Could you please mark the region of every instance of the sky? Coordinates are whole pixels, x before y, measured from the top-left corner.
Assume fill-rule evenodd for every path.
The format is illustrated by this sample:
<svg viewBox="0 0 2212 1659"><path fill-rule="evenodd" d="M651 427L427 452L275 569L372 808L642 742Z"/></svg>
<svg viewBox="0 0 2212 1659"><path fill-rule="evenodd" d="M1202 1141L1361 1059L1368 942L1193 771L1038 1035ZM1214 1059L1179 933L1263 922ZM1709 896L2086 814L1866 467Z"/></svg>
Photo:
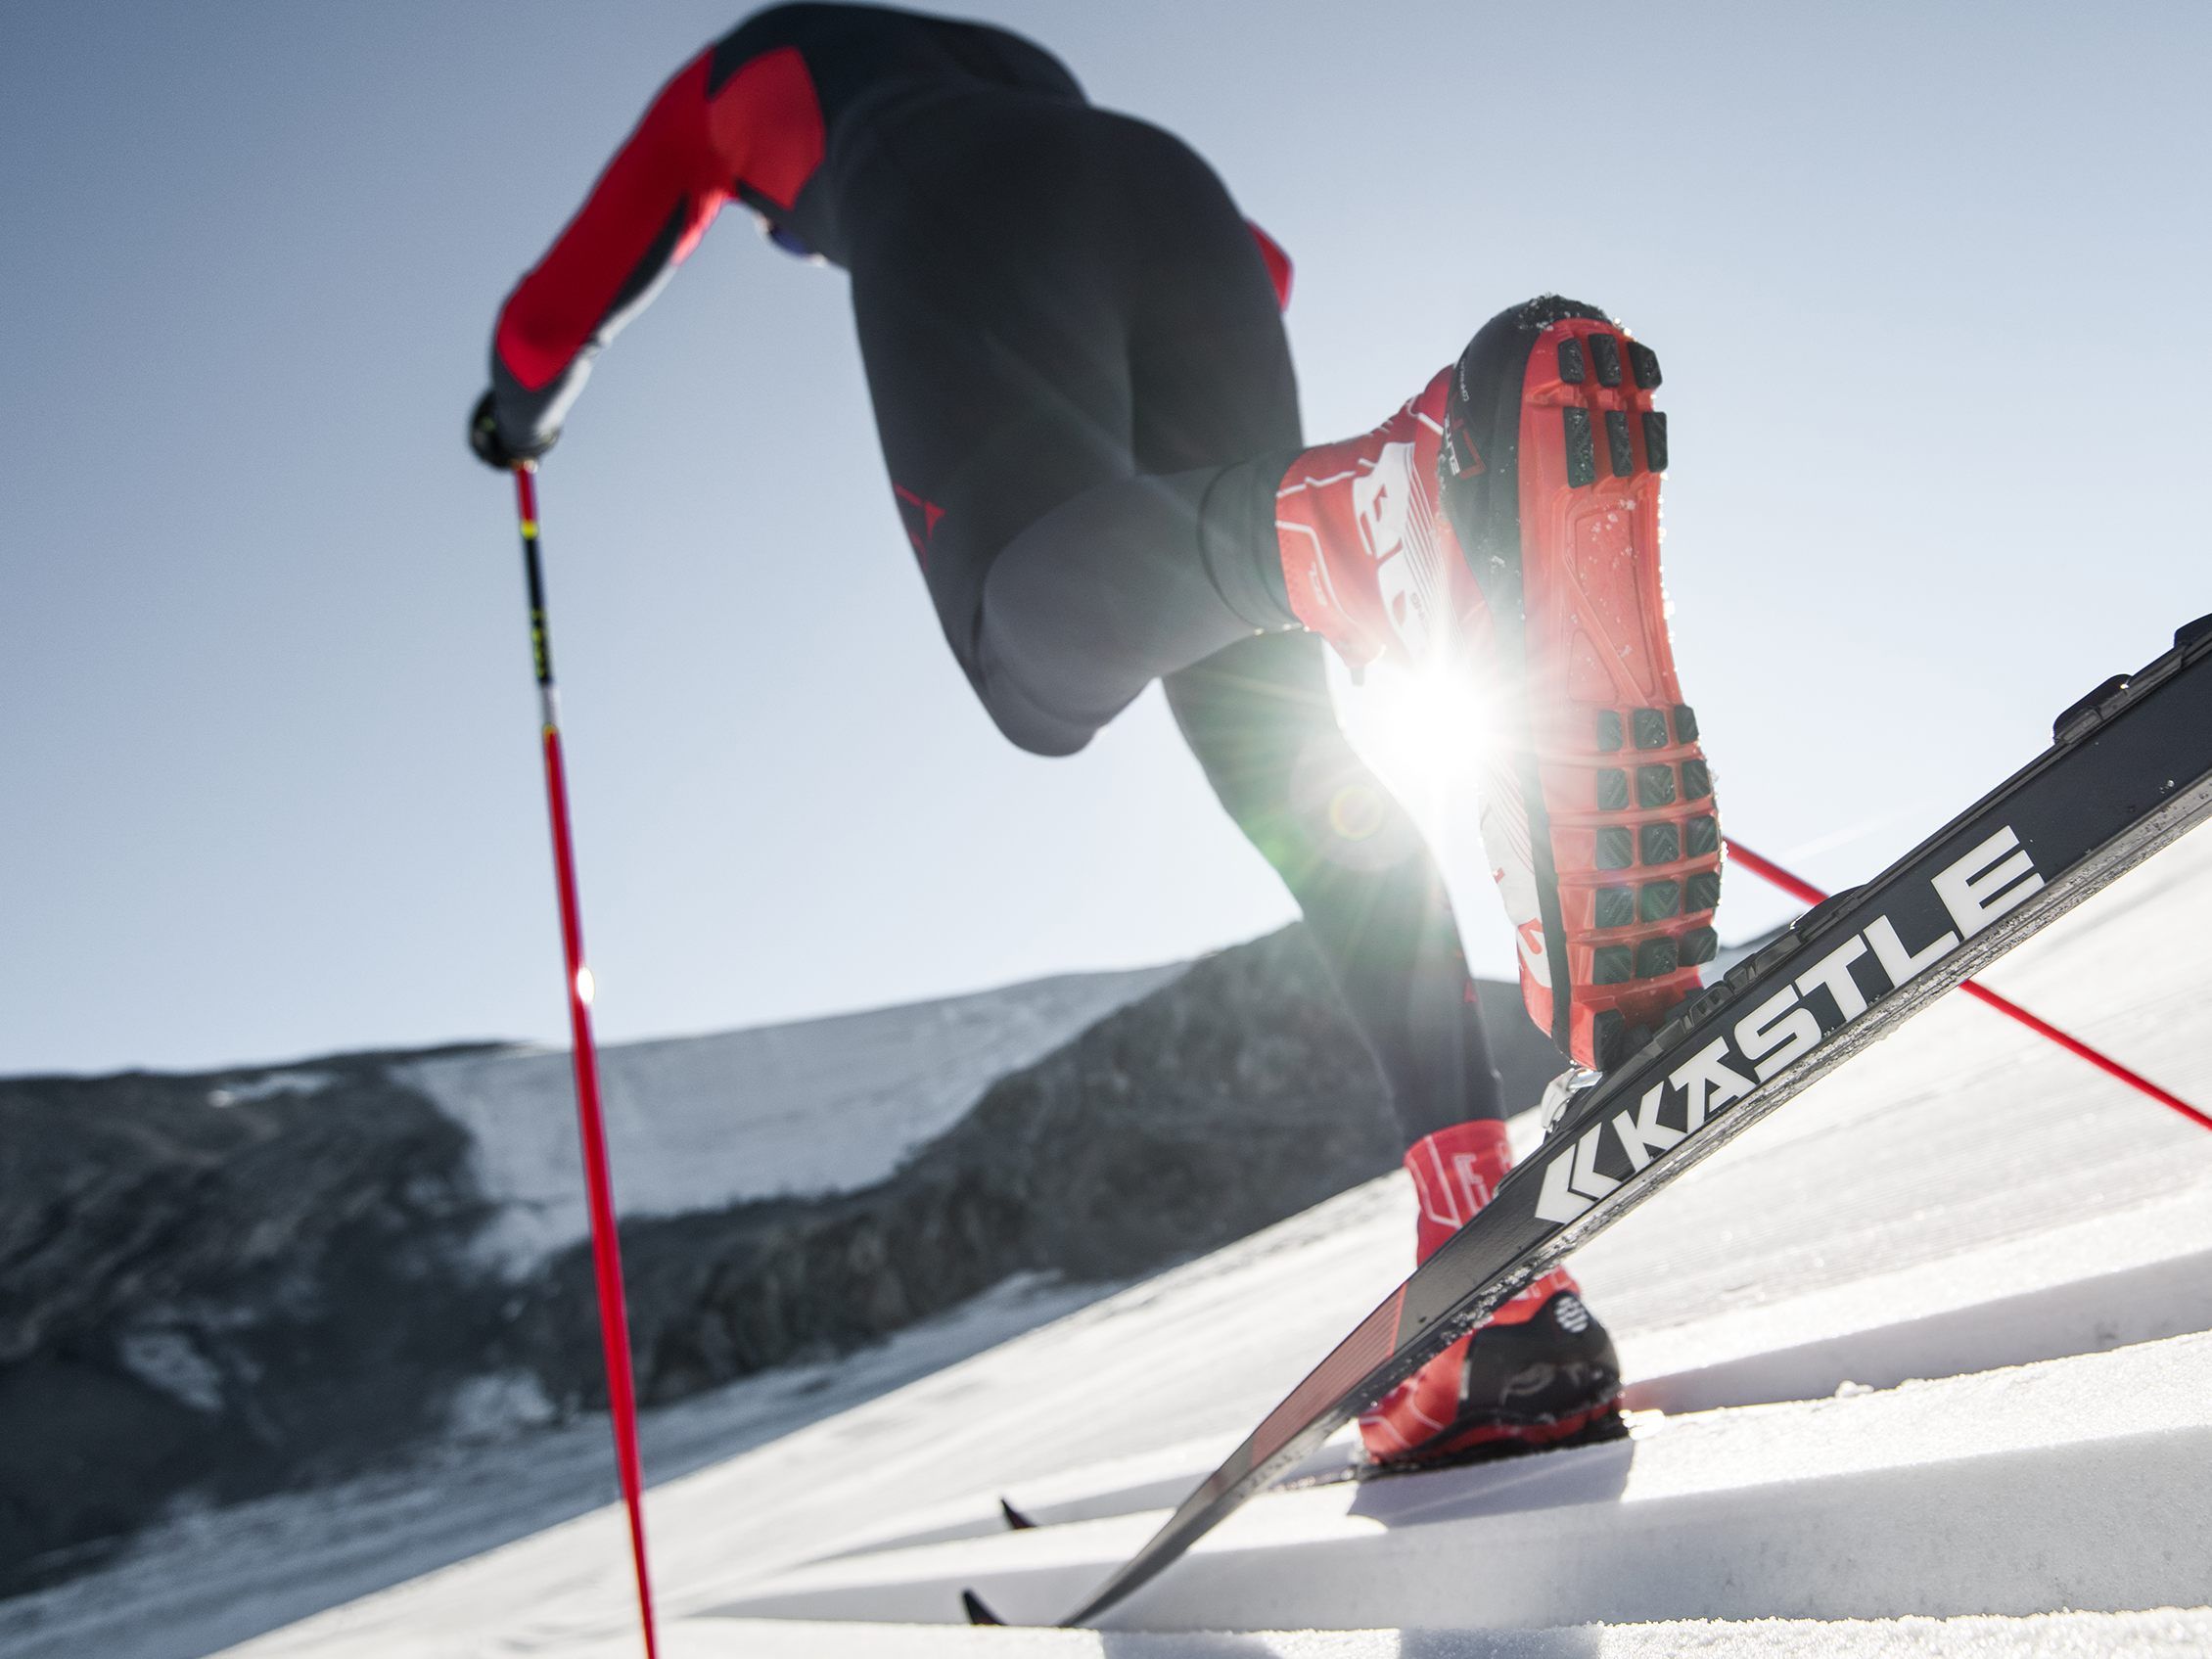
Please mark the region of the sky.
<svg viewBox="0 0 2212 1659"><path fill-rule="evenodd" d="M2208 223L2202 87L2212 12L2197 5L1610 6L1349 3L1006 0L966 10L1037 37L1071 64L1095 99L1181 133L1297 260L1290 326L1310 438L1372 427L1506 302L1553 289L1605 304L1662 352L1673 438L1665 544L1680 662L1717 768L1728 830L1829 885L1859 880L2037 752L2057 710L2212 606L2205 515ZM494 312L669 71L740 14L705 4L16 4L0 9L0 283L17 322L0 392L0 1073L211 1066L370 1046L562 1035L562 986L510 494L462 446ZM882 477L841 275L779 256L731 213L605 358L541 479L545 545L600 1032L615 1039L781 1020L1218 948L1289 919L1287 896L1214 803L1153 691L1074 760L1029 758L998 739L943 647ZM1496 899L1461 882L1462 917L1478 970L1511 971ZM1722 931L1741 936L1788 914L1737 874ZM1455 874L1480 856L1443 823Z"/></svg>

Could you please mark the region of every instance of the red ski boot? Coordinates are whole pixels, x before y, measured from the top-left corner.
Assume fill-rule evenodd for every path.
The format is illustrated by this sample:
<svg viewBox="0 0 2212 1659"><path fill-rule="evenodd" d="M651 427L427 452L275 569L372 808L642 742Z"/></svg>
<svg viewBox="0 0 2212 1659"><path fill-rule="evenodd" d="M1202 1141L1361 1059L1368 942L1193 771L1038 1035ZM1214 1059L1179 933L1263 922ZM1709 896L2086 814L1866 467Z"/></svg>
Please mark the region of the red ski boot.
<svg viewBox="0 0 2212 1659"><path fill-rule="evenodd" d="M1582 1304L1576 1283L1564 1268L1552 1268L1503 1304L1481 1325L1447 1349L1359 1418L1361 1435L1370 1459L1377 1463L1425 1463L1480 1452L1547 1446L1618 1424L1619 1365L1609 1335ZM1503 1124L1488 1121L1459 1125L1425 1137L1407 1151L1405 1161L1419 1199L1416 1262L1424 1262L1486 1204L1512 1162Z"/></svg>
<svg viewBox="0 0 2212 1659"><path fill-rule="evenodd" d="M1439 511L1438 461L1452 370L1446 369L1381 426L1359 438L1308 449L1298 456L1278 485L1275 528L1291 608L1308 629L1323 636L1356 670L1386 655L1423 662L1443 647L1457 619L1482 603Z"/></svg>
<svg viewBox="0 0 2212 1659"><path fill-rule="evenodd" d="M1523 995L1532 1017L1579 1063L1603 1070L1698 985L1697 966L1713 958L1722 846L1710 772L1675 672L1659 572L1659 476L1667 464L1666 418L1652 407L1659 359L1592 307L1551 297L1511 308L1484 327L1457 361L1373 434L1301 453L1278 487L1277 537L1292 610L1357 667L1390 651L1414 659L1456 648L1494 687L1495 732L1482 837L1519 940Z"/></svg>

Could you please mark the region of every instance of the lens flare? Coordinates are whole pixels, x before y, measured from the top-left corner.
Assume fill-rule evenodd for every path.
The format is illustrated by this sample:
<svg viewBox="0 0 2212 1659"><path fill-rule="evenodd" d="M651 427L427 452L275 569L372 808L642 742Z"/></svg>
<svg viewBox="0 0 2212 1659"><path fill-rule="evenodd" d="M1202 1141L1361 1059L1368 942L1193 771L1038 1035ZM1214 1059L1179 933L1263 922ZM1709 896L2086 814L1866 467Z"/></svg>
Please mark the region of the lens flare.
<svg viewBox="0 0 2212 1659"><path fill-rule="evenodd" d="M1461 827L1472 832L1479 804L1479 785L1490 751L1491 713L1476 672L1462 658L1437 654L1416 668L1380 663L1368 669L1359 685L1331 658L1332 688L1342 728L1357 750L1406 806L1441 853Z"/></svg>
<svg viewBox="0 0 2212 1659"><path fill-rule="evenodd" d="M1331 689L1342 729L1359 756L1402 804L1433 854L1462 924L1462 942L1474 971L1507 979L1516 971L1508 934L1482 920L1499 911L1490 859L1482 844L1482 791L1495 755L1505 747L1495 734L1496 716L1477 667L1463 655L1433 655L1417 667L1376 664L1358 686L1331 653Z"/></svg>

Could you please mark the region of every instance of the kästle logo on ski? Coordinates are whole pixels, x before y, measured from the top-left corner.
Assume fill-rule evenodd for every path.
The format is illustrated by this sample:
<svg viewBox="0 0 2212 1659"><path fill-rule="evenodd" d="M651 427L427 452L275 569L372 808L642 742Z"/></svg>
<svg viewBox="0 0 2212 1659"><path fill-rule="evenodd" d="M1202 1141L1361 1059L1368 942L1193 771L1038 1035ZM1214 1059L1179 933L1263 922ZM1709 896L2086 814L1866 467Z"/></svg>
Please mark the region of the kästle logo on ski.
<svg viewBox="0 0 2212 1659"><path fill-rule="evenodd" d="M1629 1176L1641 1172L1660 1154L1699 1131L1713 1119L1866 1011L1869 997L1855 976L1855 965L1870 957L1889 984L1872 995L1884 996L1954 953L1962 944L2046 885L2014 831L2006 825L1931 878L1931 887L1955 925L1915 952L1909 949L1887 914L1849 936L1646 1091L1635 1112L1622 1111L1590 1127L1547 1165L1535 1209L1538 1219L1558 1223L1572 1222L1620 1187L1625 1176L1608 1175L1596 1167L1609 1130L1627 1160Z"/></svg>

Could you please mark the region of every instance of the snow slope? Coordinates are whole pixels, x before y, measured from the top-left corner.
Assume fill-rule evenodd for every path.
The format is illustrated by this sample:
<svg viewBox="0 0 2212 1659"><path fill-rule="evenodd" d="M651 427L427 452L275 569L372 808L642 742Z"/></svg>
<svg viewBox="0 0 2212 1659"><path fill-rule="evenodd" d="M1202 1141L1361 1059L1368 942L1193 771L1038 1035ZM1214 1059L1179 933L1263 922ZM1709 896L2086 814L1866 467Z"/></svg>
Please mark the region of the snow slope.
<svg viewBox="0 0 2212 1659"><path fill-rule="evenodd" d="M889 1175L905 1154L955 1123L993 1081L1047 1054L1093 1022L1176 977L1185 964L1138 970L1061 976L964 996L763 1028L609 1047L601 1055L605 1108L619 1207L625 1218L674 1215L781 1194L811 1195L862 1188ZM481 1189L500 1210L484 1243L492 1255L519 1268L584 1237L587 1224L579 1179L569 1054L562 1051L508 1051L426 1059L399 1073L471 1132Z"/></svg>
<svg viewBox="0 0 2212 1659"><path fill-rule="evenodd" d="M1962 998L1951 998L1822 1083L1588 1247L1576 1266L1636 1381L1629 1442L1362 1486L1325 1483L1261 1498L1092 1633L972 1631L958 1625L957 1590L972 1584L1011 1618L1049 1619L1072 1605L1400 1274L1409 1246L1410 1195L1393 1176L867 1402L794 1425L770 1440L765 1417L719 1461L661 1467L649 1513L669 1655L1332 1655L1987 1654L2212 1651L2212 1137ZM570 1659L636 1653L619 1514L603 1508L238 1647L240 1659L399 1659L525 1653ZM2212 834L2159 856L1999 966L1997 986L2194 1099L2212 1097L2204 1001L2212 986ZM252 1537L211 1515L198 1539L158 1538L26 1625L0 1618L0 1644L28 1658L92 1649L136 1659L203 1651L239 1630L174 1611L180 1580L238 1604L300 1588L350 1536L394 1531L394 1506L298 1502ZM500 1466L527 1484L532 1444L496 1448L417 1505L443 1518L501 1513ZM1009 1534L996 1510L1002 1494L1044 1524Z"/></svg>

